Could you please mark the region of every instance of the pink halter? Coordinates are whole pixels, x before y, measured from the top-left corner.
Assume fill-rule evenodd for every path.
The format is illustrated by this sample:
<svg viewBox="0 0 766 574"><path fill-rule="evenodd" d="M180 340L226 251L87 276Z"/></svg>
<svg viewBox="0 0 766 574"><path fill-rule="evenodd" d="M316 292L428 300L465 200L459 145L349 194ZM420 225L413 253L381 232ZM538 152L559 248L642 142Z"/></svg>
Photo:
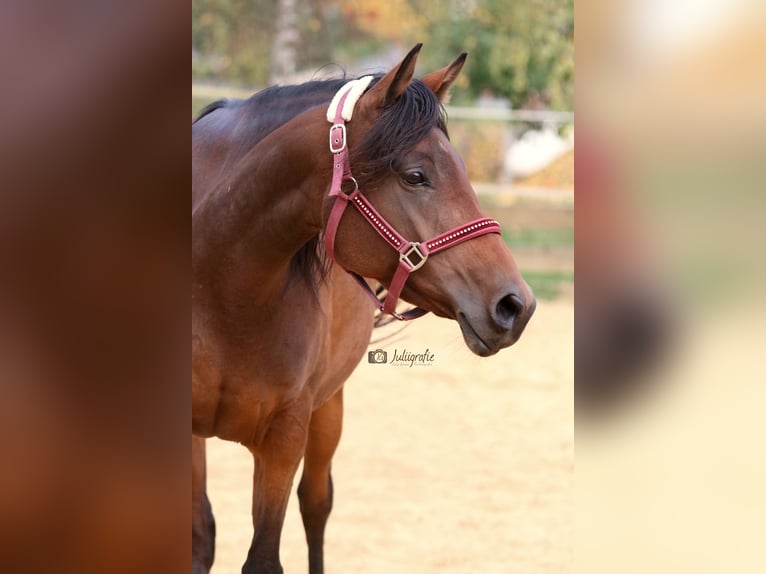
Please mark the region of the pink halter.
<svg viewBox="0 0 766 574"><path fill-rule="evenodd" d="M363 278L356 273L347 270L370 296L379 310L400 320L410 320L426 314L426 310L416 307L401 313L396 313L396 306L402 290L410 274L423 266L429 256L484 234L501 232L498 222L490 218L480 218L452 229L426 241L420 242L409 241L396 231L375 209L361 192L351 172L346 139L346 127L342 112L347 98L354 89L351 82L342 87L333 104L337 104L333 123L329 133L329 147L334 156L333 177L329 197L335 198L325 230L324 240L326 250L335 261L334 244L338 226L349 201L378 233L385 240L399 253L399 263L391 281L385 301L381 301ZM354 183L354 188L349 194L342 191L342 184L347 181Z"/></svg>

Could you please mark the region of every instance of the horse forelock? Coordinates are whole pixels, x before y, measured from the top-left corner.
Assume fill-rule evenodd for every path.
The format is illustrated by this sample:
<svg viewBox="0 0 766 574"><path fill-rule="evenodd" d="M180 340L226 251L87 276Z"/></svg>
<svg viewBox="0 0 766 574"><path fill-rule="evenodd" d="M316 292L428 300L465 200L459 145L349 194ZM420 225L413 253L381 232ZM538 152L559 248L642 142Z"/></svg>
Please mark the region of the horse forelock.
<svg viewBox="0 0 766 574"><path fill-rule="evenodd" d="M435 128L448 135L446 123L446 112L434 92L419 80L415 79L393 105L383 110L380 116L370 129L363 135L360 143L349 150L352 170L361 187L371 187L388 174L396 160L409 151ZM372 85L381 78L376 77Z"/></svg>

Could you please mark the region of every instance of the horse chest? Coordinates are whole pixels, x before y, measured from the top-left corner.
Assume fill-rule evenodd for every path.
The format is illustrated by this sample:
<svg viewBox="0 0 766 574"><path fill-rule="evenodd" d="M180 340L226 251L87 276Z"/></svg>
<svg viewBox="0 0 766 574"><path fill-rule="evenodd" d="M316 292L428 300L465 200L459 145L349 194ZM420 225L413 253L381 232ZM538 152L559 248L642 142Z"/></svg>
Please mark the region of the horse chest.
<svg viewBox="0 0 766 574"><path fill-rule="evenodd" d="M214 436L240 442L252 441L253 437L263 433L274 414L296 403L313 403L317 390L317 373L322 372L325 341L317 317L303 314L303 322L313 328L296 332L278 328L278 324L285 324L285 316L277 316L254 325L242 326L235 331L222 330L218 322L198 316L193 325L192 347L193 351L192 364L193 377L192 408L193 432L201 436Z"/></svg>

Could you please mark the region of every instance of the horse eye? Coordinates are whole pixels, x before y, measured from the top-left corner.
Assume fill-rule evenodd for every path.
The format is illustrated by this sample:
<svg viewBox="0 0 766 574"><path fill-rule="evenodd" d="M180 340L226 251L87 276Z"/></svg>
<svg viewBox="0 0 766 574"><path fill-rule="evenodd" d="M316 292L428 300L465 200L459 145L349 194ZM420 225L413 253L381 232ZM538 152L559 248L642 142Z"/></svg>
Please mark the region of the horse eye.
<svg viewBox="0 0 766 574"><path fill-rule="evenodd" d="M407 184L413 186L417 186L422 185L426 183L426 178L422 171L412 171L405 173L401 175L403 182Z"/></svg>

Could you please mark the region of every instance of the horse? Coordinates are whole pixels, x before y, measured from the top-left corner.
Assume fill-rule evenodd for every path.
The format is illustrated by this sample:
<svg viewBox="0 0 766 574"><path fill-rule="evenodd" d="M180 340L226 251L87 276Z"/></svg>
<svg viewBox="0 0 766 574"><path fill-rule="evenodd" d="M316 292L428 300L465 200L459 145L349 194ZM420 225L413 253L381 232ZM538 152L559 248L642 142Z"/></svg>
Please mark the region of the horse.
<svg viewBox="0 0 766 574"><path fill-rule="evenodd" d="M307 542L310 574L322 574L324 532L333 501L331 461L341 435L344 384L367 350L375 319L381 312L406 322L428 312L457 321L469 350L483 357L516 343L535 309L535 298L520 274L496 221L483 217L463 163L448 138L443 104L465 61L466 53L440 70L415 80L415 66L422 44L418 44L388 73L347 80L315 80L300 85L268 88L245 100L216 102L204 109L192 123L192 570L207 573L213 564L215 524L205 485L205 438L214 436L243 444L253 455L252 541L242 571L246 574L281 574L279 554L280 536L290 491L301 459L305 462L297 491ZM384 301L377 296L377 283L388 289ZM398 312L400 298L416 307Z"/></svg>

